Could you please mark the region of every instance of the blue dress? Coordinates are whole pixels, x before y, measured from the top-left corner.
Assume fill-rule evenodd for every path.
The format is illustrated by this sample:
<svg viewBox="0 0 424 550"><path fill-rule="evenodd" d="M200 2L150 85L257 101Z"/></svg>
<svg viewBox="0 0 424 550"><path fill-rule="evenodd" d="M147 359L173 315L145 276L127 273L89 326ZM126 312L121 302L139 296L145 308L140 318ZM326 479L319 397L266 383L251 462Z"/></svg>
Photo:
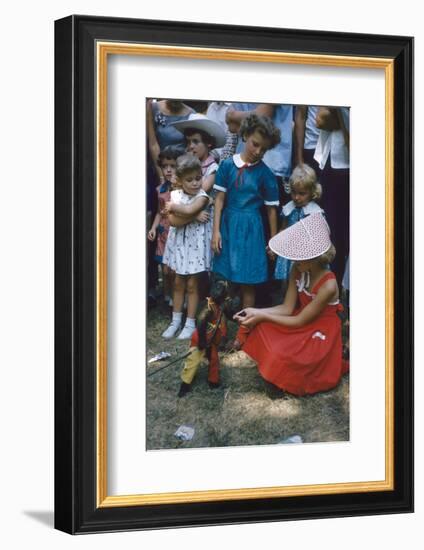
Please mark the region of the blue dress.
<svg viewBox="0 0 424 550"><path fill-rule="evenodd" d="M232 282L244 284L256 284L264 282L268 279L268 264L267 260L265 234L260 210L263 205L278 207L278 188L276 178L268 167L261 161L251 165L245 165L238 154L232 157L222 161L216 174L214 189L226 193L225 205L222 213L220 230L222 239L222 249L220 254L214 254L212 270Z"/></svg>
<svg viewBox="0 0 424 550"><path fill-rule="evenodd" d="M286 227L290 226L309 215L316 212L324 212L316 202L311 201L303 207L296 207L293 201L291 201L282 207L281 211L280 218L287 221ZM278 256L276 262L274 274L274 278L278 280L288 280L293 262L285 258Z"/></svg>
<svg viewBox="0 0 424 550"><path fill-rule="evenodd" d="M172 124L176 122L184 121L188 119L193 110L191 109L184 115L167 115L161 112L157 102L152 102L152 110L155 132L160 150L162 150L167 146L180 146L183 152L185 148L185 138L182 132L178 131Z"/></svg>

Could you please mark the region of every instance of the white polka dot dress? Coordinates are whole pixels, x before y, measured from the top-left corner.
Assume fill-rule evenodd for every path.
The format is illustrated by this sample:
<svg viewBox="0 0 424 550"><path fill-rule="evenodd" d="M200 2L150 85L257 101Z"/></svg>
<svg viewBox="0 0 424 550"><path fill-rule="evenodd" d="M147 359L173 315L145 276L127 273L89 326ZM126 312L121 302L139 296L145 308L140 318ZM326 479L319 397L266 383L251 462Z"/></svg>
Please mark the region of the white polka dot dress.
<svg viewBox="0 0 424 550"><path fill-rule="evenodd" d="M195 221L180 227L170 227L162 262L167 265L179 275L190 275L210 270L212 253L211 249L212 229L212 222L210 219L207 223L202 223ZM202 196L208 197L205 191L201 189L196 196L188 195L179 189L171 192L171 202L178 204L190 204L197 199Z"/></svg>

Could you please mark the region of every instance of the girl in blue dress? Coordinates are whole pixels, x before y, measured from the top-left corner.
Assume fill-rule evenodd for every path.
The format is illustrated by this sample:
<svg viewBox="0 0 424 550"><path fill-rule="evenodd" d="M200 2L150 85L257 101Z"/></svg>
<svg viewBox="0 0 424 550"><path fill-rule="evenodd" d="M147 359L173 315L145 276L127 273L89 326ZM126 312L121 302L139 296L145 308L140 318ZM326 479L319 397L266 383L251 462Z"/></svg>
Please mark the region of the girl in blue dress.
<svg viewBox="0 0 424 550"><path fill-rule="evenodd" d="M261 207L266 206L270 238L277 234L277 208L279 204L279 198L277 181L275 176L262 160L265 153L280 142L280 132L269 118L252 114L243 120L239 131L244 143L243 152L221 162L217 171L214 189L216 191L212 246L214 254L212 270L230 281L241 285L243 308L252 307L255 302L255 286L268 280L268 267L267 254L273 258L272 252L267 247L261 212ZM240 325L239 331L232 347L239 350L246 337L244 326Z"/></svg>
<svg viewBox="0 0 424 550"><path fill-rule="evenodd" d="M283 230L309 215L318 212L323 214L324 212L321 207L314 201L320 199L322 192L321 186L318 182L315 170L307 164L299 164L293 171L289 179L290 191L292 200L283 206L280 213L281 225L280 230ZM293 262L285 258L278 256L276 262L274 278L282 281L283 297L287 289L291 268Z"/></svg>

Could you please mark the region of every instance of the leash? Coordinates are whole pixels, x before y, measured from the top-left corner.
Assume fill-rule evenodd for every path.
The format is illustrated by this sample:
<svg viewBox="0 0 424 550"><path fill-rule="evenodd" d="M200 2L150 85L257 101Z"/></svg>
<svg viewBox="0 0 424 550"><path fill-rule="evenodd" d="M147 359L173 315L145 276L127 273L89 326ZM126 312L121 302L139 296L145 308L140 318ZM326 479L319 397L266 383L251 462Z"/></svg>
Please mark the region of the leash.
<svg viewBox="0 0 424 550"><path fill-rule="evenodd" d="M147 374L147 378L182 360L186 358L190 355L191 355L193 351L189 349L189 351L182 355L165 365L160 368L159 368L152 372ZM223 310L221 308L220 313L220 314L213 332L212 335L207 344L205 350L209 348L216 334L221 322L223 314Z"/></svg>
<svg viewBox="0 0 424 550"><path fill-rule="evenodd" d="M167 368L173 364L174 364L184 359L189 356L192 352L190 350L184 354L183 355L178 357L172 361L158 369L146 375L149 377Z"/></svg>

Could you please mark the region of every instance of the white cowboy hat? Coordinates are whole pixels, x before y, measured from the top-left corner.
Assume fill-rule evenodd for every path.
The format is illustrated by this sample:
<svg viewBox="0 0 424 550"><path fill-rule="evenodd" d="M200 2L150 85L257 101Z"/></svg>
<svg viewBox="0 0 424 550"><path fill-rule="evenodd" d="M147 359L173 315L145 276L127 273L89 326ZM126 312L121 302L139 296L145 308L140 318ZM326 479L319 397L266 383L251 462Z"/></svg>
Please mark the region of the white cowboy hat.
<svg viewBox="0 0 424 550"><path fill-rule="evenodd" d="M290 260L297 261L304 261L316 258L328 251L331 247L330 232L329 226L321 213L314 213L302 219L273 237L269 242L269 246L274 253Z"/></svg>
<svg viewBox="0 0 424 550"><path fill-rule="evenodd" d="M175 122L170 124L182 133L188 128L203 131L215 139L215 147L219 148L224 146L226 142L226 136L224 131L221 126L204 115L199 113L192 113L187 120Z"/></svg>

